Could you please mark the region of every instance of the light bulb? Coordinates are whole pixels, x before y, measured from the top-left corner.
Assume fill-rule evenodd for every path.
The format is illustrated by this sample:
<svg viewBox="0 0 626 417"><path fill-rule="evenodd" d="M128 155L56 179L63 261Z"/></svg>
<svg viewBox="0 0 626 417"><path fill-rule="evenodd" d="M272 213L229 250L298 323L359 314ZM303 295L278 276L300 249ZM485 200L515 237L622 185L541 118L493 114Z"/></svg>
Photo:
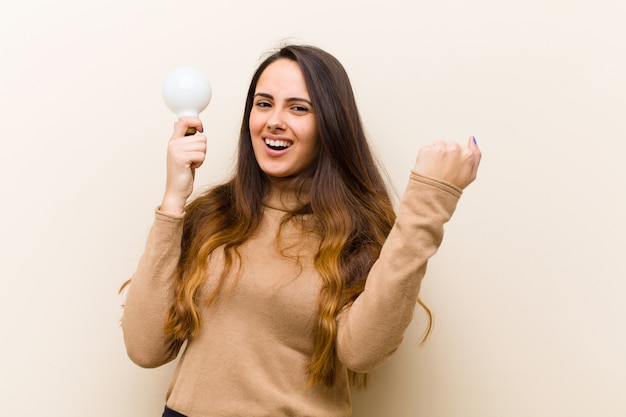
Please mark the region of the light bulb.
<svg viewBox="0 0 626 417"><path fill-rule="evenodd" d="M178 67L171 71L166 77L163 83L162 93L164 101L168 108L178 115L178 117L189 116L197 117L208 105L211 99L212 91L208 79L203 72L196 68L190 67ZM186 134L194 134L196 129L193 129Z"/></svg>

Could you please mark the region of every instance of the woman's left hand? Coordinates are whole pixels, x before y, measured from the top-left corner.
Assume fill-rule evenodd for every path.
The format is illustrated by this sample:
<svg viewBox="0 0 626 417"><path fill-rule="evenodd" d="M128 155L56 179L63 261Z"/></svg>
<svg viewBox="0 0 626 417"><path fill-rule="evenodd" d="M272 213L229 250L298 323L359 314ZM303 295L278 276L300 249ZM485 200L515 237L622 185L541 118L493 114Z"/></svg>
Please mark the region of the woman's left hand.
<svg viewBox="0 0 626 417"><path fill-rule="evenodd" d="M481 153L473 136L469 138L467 146L464 147L455 142L448 142L438 141L431 145L423 147L419 151L414 170L427 176L450 183L462 189L466 187L475 180L478 168L481 158Z"/></svg>

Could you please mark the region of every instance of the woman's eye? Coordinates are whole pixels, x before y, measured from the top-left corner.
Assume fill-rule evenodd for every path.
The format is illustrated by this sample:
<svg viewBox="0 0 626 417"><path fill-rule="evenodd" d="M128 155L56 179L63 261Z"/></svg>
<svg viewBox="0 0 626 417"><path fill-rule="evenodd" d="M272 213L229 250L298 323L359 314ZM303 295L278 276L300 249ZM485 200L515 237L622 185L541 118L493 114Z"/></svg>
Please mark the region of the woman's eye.
<svg viewBox="0 0 626 417"><path fill-rule="evenodd" d="M308 108L303 106L295 105L297 106L293 106L292 109L297 112L307 112L308 110Z"/></svg>
<svg viewBox="0 0 626 417"><path fill-rule="evenodd" d="M256 105L258 107L264 108L271 107L271 104L269 102L261 101L259 102L257 102Z"/></svg>

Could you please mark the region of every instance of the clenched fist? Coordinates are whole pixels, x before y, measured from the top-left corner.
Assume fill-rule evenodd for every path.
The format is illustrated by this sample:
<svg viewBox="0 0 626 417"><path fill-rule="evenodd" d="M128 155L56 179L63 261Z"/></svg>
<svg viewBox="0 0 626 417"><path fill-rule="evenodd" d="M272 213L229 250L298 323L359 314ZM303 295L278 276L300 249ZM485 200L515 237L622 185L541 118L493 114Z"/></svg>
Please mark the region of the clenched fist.
<svg viewBox="0 0 626 417"><path fill-rule="evenodd" d="M173 133L168 144L167 157L167 167L166 188L160 210L170 214L179 215L183 213L187 199L193 191L193 185L195 174L195 169L201 166L205 159L207 138L201 133L185 136L188 129L194 128L199 132L203 132L202 122L196 117L182 117L175 123Z"/></svg>
<svg viewBox="0 0 626 417"><path fill-rule="evenodd" d="M420 149L418 155L414 169L420 173L452 184L462 189L468 186L476 177L481 157L481 152L478 147L474 137L470 137L466 146L462 146L454 142L448 142L438 141L433 144Z"/></svg>

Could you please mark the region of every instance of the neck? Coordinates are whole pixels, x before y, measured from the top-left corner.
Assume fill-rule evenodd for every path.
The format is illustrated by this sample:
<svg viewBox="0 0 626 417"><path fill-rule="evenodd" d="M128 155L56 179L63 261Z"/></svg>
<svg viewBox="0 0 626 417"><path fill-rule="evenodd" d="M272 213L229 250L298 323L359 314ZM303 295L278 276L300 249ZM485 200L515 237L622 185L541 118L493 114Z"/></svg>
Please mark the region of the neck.
<svg viewBox="0 0 626 417"><path fill-rule="evenodd" d="M270 181L270 186L264 201L265 204L271 207L283 210L294 210L309 201L311 181L296 177L282 178L268 177Z"/></svg>

